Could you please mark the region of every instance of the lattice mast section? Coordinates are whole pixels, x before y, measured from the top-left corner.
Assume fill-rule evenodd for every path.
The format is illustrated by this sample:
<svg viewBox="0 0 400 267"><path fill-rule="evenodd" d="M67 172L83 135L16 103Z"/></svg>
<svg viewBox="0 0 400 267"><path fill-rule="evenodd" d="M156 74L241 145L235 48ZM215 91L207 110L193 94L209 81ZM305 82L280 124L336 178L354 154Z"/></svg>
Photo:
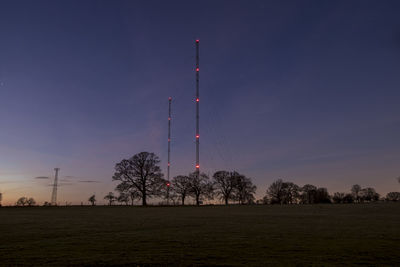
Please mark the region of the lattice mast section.
<svg viewBox="0 0 400 267"><path fill-rule="evenodd" d="M55 176L54 181L52 194L51 199L51 205L57 205L57 197L58 181L58 174L60 169L58 168L53 169L55 170Z"/></svg>
<svg viewBox="0 0 400 267"><path fill-rule="evenodd" d="M172 97L169 97L168 100L168 154L167 173L167 185L166 183L167 189L167 203L169 206L169 199L170 181L170 172L171 160L170 156L171 150L171 122L172 118L171 115L171 111Z"/></svg>
<svg viewBox="0 0 400 267"><path fill-rule="evenodd" d="M199 132L199 101L200 103L199 94L199 40L195 40L196 48L196 100L196 133L195 137L196 143L196 162L195 169L197 176L200 174L199 152L199 137L200 139Z"/></svg>

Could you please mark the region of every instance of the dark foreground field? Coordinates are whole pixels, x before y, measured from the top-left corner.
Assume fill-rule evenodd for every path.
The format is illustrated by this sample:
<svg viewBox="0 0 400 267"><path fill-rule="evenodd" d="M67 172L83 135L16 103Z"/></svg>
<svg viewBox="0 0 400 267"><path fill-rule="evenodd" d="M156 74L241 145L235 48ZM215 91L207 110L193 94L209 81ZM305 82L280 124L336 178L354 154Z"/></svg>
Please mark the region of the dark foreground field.
<svg viewBox="0 0 400 267"><path fill-rule="evenodd" d="M276 265L348 265L352 264L400 266L400 203L383 203L379 204L345 205L265 206L234 206L178 207L74 207L0 208L0 265L100 265L134 264L143 265L251 265L255 266Z"/></svg>

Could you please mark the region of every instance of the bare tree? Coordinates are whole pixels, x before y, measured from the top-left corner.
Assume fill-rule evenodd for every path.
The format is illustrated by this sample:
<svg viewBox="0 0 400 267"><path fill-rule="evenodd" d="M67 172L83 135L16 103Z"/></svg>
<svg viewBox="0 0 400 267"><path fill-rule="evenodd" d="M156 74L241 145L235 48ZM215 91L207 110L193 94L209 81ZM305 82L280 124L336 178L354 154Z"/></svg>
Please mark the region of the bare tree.
<svg viewBox="0 0 400 267"><path fill-rule="evenodd" d="M134 205L134 201L137 199L140 199L140 195L138 191L135 187L130 187L128 183L121 183L115 188L119 193L121 195L123 194L128 196L131 205Z"/></svg>
<svg viewBox="0 0 400 267"><path fill-rule="evenodd" d="M241 204L247 204L251 203L255 201L255 197L254 195L256 191L257 187L253 184L250 178L248 178L244 175L236 175L236 180L234 194L234 199L238 201L240 205Z"/></svg>
<svg viewBox="0 0 400 267"><path fill-rule="evenodd" d="M96 200L95 195L93 195L89 197L88 201L90 202L92 206L95 206L96 202Z"/></svg>
<svg viewBox="0 0 400 267"><path fill-rule="evenodd" d="M400 192L389 192L388 194L387 192L386 199L388 201L400 201Z"/></svg>
<svg viewBox="0 0 400 267"><path fill-rule="evenodd" d="M119 203L125 203L125 205L129 205L130 199L130 198L129 194L124 192L120 192L119 196L116 198Z"/></svg>
<svg viewBox="0 0 400 267"><path fill-rule="evenodd" d="M26 197L22 197L18 199L16 203L17 206L23 206L27 205L27 203L28 199Z"/></svg>
<svg viewBox="0 0 400 267"><path fill-rule="evenodd" d="M327 188L318 188L316 192L316 198L315 203L331 203L331 199L329 194L327 190Z"/></svg>
<svg viewBox="0 0 400 267"><path fill-rule="evenodd" d="M354 201L354 196L351 194L349 193L345 195L343 199L343 203L353 203Z"/></svg>
<svg viewBox="0 0 400 267"><path fill-rule="evenodd" d="M317 194L317 187L313 185L309 184L307 184L303 186L301 190L303 192L301 196L302 200L302 203L311 204L315 203L316 202Z"/></svg>
<svg viewBox="0 0 400 267"><path fill-rule="evenodd" d="M296 202L299 196L299 190L300 190L299 186L291 182L284 182L280 179L274 181L269 187L267 191L267 198L263 200L266 201L270 203L271 204L291 204Z"/></svg>
<svg viewBox="0 0 400 267"><path fill-rule="evenodd" d="M360 193L362 189L360 185L356 184L351 187L351 192L353 195L356 202L360 202Z"/></svg>
<svg viewBox="0 0 400 267"><path fill-rule="evenodd" d="M371 201L375 201L379 200L380 195L377 193L376 192L374 188L367 187L367 188L362 189L360 193L360 198L362 202L366 201L371 202Z"/></svg>
<svg viewBox="0 0 400 267"><path fill-rule="evenodd" d="M216 171L213 176L216 193L224 200L226 206L227 204L228 206L229 199L232 199L237 180L236 176L240 175L236 172L220 171Z"/></svg>
<svg viewBox="0 0 400 267"><path fill-rule="evenodd" d="M110 207L112 204L116 199L116 198L113 193L114 192L110 192L103 198L107 200L108 200Z"/></svg>
<svg viewBox="0 0 400 267"><path fill-rule="evenodd" d="M334 203L343 203L344 197L345 197L345 193L335 192L332 198L332 199Z"/></svg>
<svg viewBox="0 0 400 267"><path fill-rule="evenodd" d="M32 198L27 199L26 203L28 206L32 206L36 205L36 201L31 197Z"/></svg>
<svg viewBox="0 0 400 267"><path fill-rule="evenodd" d="M143 206L147 205L147 198L149 197L161 195L161 190L166 181L163 179L163 175L159 166L160 160L154 153L142 152L135 155L129 159L125 159L115 165L115 169L116 171L113 177L113 180L119 181L126 187L130 189L134 188L138 192L139 196L142 200L142 204Z"/></svg>
<svg viewBox="0 0 400 267"><path fill-rule="evenodd" d="M386 200L389 201L400 201L400 192L390 192L386 194Z"/></svg>
<svg viewBox="0 0 400 267"><path fill-rule="evenodd" d="M172 179L172 191L175 192L181 201L181 204L184 205L186 197L190 194L191 185L189 176L179 175Z"/></svg>
<svg viewBox="0 0 400 267"><path fill-rule="evenodd" d="M0 193L0 208L2 205L2 193Z"/></svg>
<svg viewBox="0 0 400 267"><path fill-rule="evenodd" d="M271 184L267 190L266 194L267 194L269 201L267 201L271 204L283 204L284 195L283 186L283 181L280 179L278 179Z"/></svg>
<svg viewBox="0 0 400 267"><path fill-rule="evenodd" d="M209 177L206 174L202 173L198 175L196 174L198 173L194 172L190 174L189 173L190 185L190 195L191 195L195 198L196 204L196 205L200 205L201 201L204 199L209 199L213 197L213 189L214 191L213 184L209 181Z"/></svg>
<svg viewBox="0 0 400 267"><path fill-rule="evenodd" d="M300 187L297 185L291 182L283 182L282 185L283 196L282 197L282 204L290 204L297 203L299 196Z"/></svg>

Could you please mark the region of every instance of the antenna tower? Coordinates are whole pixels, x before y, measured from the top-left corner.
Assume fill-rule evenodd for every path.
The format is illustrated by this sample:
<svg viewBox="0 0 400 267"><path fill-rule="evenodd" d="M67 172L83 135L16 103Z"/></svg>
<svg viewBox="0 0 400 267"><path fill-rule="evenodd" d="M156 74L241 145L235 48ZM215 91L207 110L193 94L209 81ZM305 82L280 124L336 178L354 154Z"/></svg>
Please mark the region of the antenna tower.
<svg viewBox="0 0 400 267"><path fill-rule="evenodd" d="M55 177L53 187L52 195L51 200L51 204L52 206L56 206L57 204L57 195L58 179L58 173L60 169L58 168L53 169L55 170Z"/></svg>
<svg viewBox="0 0 400 267"><path fill-rule="evenodd" d="M171 134L171 105L172 99L170 96L168 99L168 155L167 174L167 205L169 205L169 199L170 181L170 152Z"/></svg>
<svg viewBox="0 0 400 267"><path fill-rule="evenodd" d="M196 166L195 164L197 178L198 177L199 177L200 172L199 157L199 40L197 39L195 43L196 43L196 136L195 134L196 142Z"/></svg>

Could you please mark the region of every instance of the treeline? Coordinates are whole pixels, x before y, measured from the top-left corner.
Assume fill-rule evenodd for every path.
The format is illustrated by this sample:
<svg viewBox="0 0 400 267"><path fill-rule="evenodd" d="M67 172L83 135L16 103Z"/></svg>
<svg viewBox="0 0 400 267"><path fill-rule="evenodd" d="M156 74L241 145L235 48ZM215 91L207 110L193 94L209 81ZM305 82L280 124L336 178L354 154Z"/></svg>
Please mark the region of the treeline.
<svg viewBox="0 0 400 267"><path fill-rule="evenodd" d="M400 192L391 192L387 194L386 198L381 198L379 194L374 190L376 189L370 187L364 188L357 184L352 186L349 193L337 192L331 196L325 187L318 188L312 184L307 184L301 187L291 182L286 182L279 179L272 183L267 190L266 195L261 202L264 204L307 204L330 203L360 203L377 201L381 200L392 201L400 201Z"/></svg>
<svg viewBox="0 0 400 267"><path fill-rule="evenodd" d="M280 179L273 182L266 191L265 197L261 200L255 201L255 193L257 188L248 177L235 171L217 171L210 177L203 173L194 172L187 175L178 175L170 181L165 180L159 166L160 160L154 153L141 152L129 159L125 159L116 164L113 180L120 182L115 189L120 194L116 196L111 192L105 197L110 205L116 201L127 204L133 204L134 200L140 199L143 205L147 205L147 199L155 197L164 199L167 203L184 205L187 198L192 198L198 206L205 200L222 200L226 205L233 202L240 204L306 204L329 203L361 203L381 200L394 201L400 201L400 192L394 192L387 193L386 198L382 198L372 187L363 188L359 185L352 186L349 193L337 192L330 196L327 189L309 184L301 186Z"/></svg>
<svg viewBox="0 0 400 267"><path fill-rule="evenodd" d="M104 198L110 206L116 203L131 205L140 200L143 206L147 205L148 199L155 198L164 200L158 204L177 205L185 205L190 198L197 205L201 205L205 201L211 201L220 200L227 205L231 203L244 204L307 204L330 203L359 203L379 201L400 201L400 192L391 192L382 198L372 187L363 188L359 185L353 185L348 192L337 192L332 195L329 194L327 189L309 184L302 186L279 179L273 182L268 188L264 197L256 202L255 195L257 187L253 184L252 179L238 172L221 170L216 172L210 177L203 173L195 172L174 177L169 182L165 179L161 171L159 158L153 153L141 152L128 159L123 160L115 165L115 172L112 179L119 182L115 189L117 193L109 192ZM36 206L36 201L32 198L22 197L14 205L19 206ZM96 195L91 195L88 200L92 206L96 205ZM44 206L49 206L51 203L45 202Z"/></svg>

